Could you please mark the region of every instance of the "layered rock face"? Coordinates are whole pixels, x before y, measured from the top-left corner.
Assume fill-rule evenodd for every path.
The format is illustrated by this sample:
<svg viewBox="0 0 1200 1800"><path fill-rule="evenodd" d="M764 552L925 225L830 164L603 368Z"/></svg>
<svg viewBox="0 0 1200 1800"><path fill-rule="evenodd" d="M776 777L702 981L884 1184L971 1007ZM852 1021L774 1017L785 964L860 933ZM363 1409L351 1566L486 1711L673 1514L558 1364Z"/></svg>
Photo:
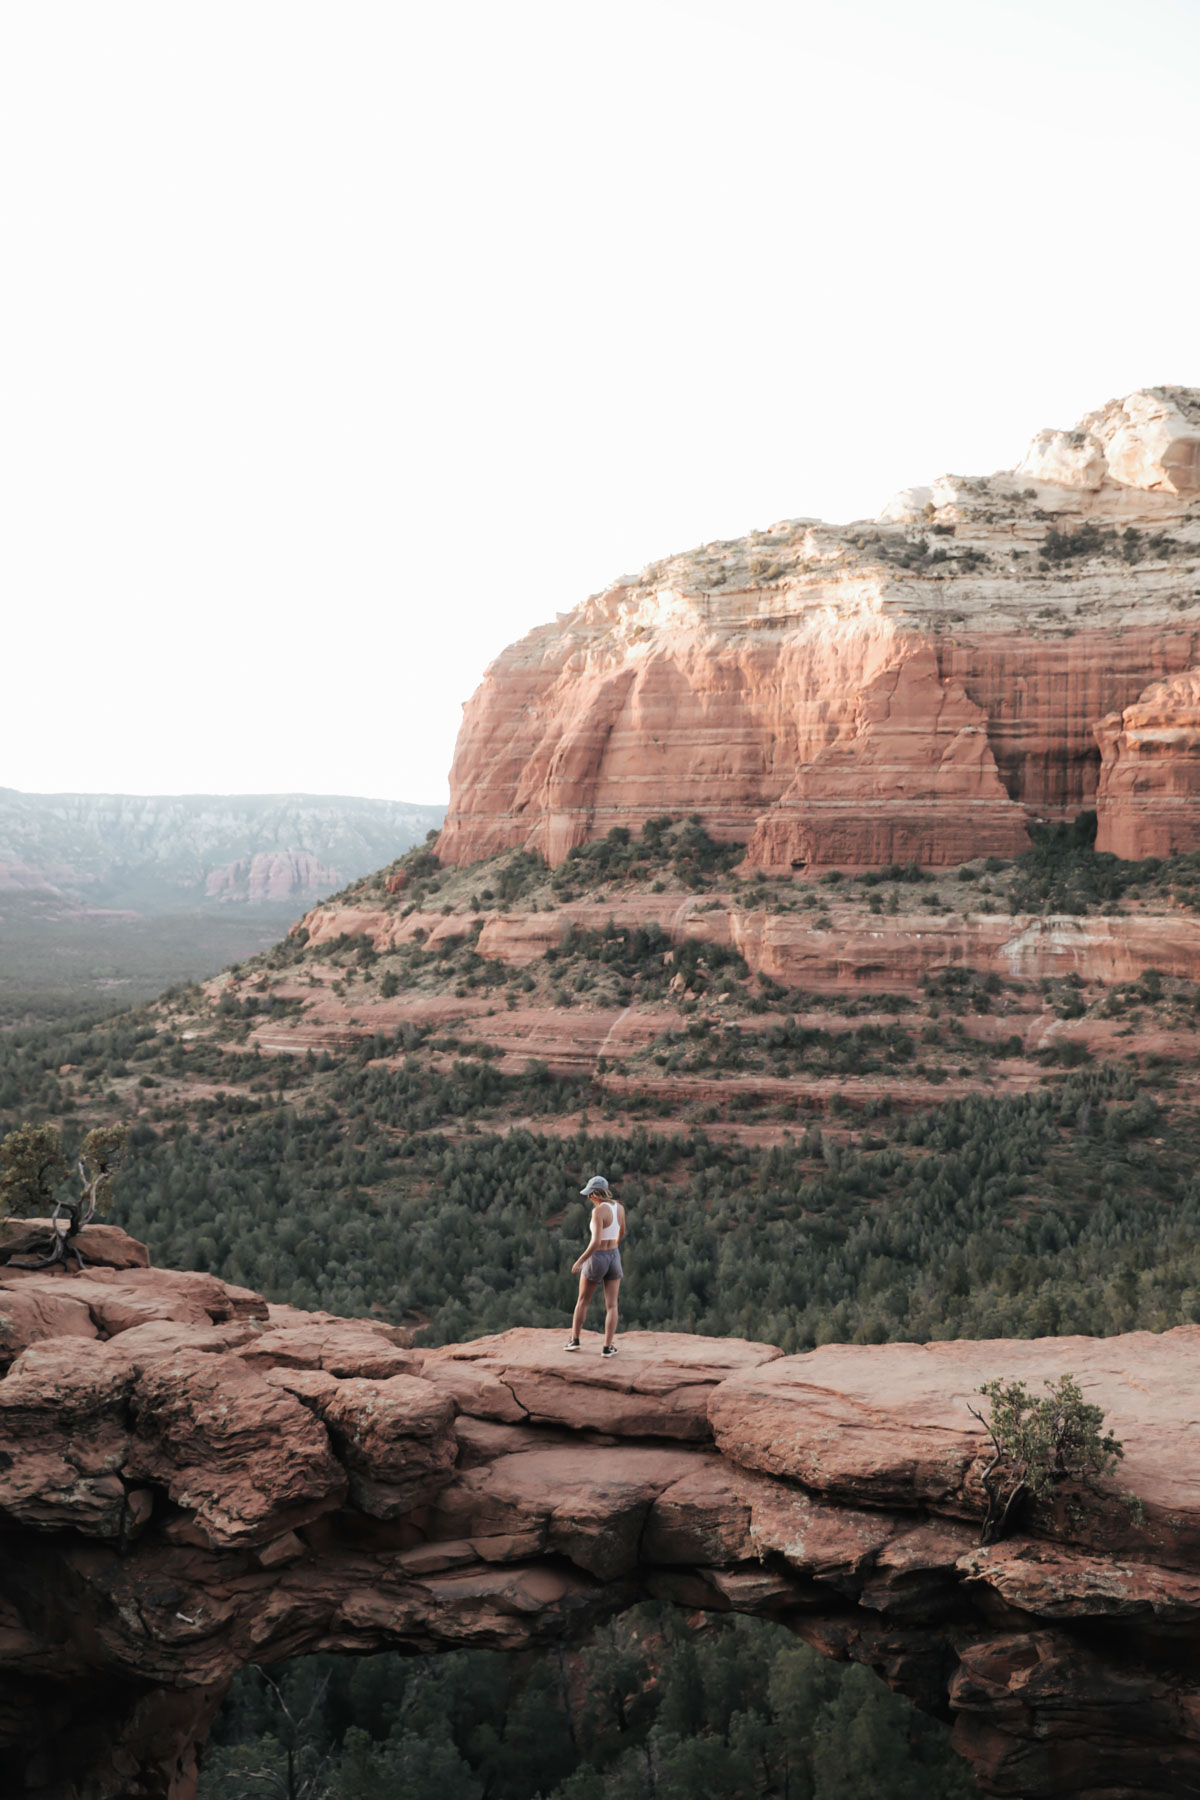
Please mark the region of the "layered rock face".
<svg viewBox="0 0 1200 1800"><path fill-rule="evenodd" d="M311 1651L519 1647L582 1632L640 1597L778 1618L828 1654L864 1662L922 1707L947 1718L985 1793L1104 1800L1200 1795L1200 1692L1189 1651L1200 1610L1200 1472L1189 1415L1200 1328L1113 1339L838 1347L786 1358L767 1344L630 1332L615 1363L599 1358L597 1336L566 1358L558 1331L523 1331L422 1353L382 1324L296 1312L206 1276L154 1270L120 1232L90 1229L82 1244L98 1266L79 1276L7 1268L0 1272L3 1377L0 1381L0 1737L13 1790L40 1800L109 1800L192 1795L201 1740L236 1669ZM978 1547L983 1438L966 1405L985 1378L1019 1377L1032 1385L1071 1370L1127 1446L1120 1483L1144 1502L1138 1517L1116 1492L1063 1495L1034 1519L1038 1534ZM31 1236L19 1226L0 1236L9 1250Z"/></svg>
<svg viewBox="0 0 1200 1800"><path fill-rule="evenodd" d="M777 804L759 820L750 843L747 862L770 868L802 868L812 864L877 865L897 861L957 863L982 854L1017 855L1027 844L1026 827L1002 785L987 737L985 714L967 696L959 681L942 679L933 651L926 645L862 688L844 736L826 745L800 770Z"/></svg>
<svg viewBox="0 0 1200 1800"><path fill-rule="evenodd" d="M912 992L926 979L955 966L1017 982L1070 976L1105 984L1133 981L1149 969L1191 980L1200 968L1200 919L1180 911L1118 916L959 914L913 908L894 920L830 903L825 918L677 897L668 905L651 895L614 900L566 902L550 912L480 916L476 947L482 956L516 967L528 966L578 932L599 932L611 923L621 928L660 926L675 943L708 943L736 949L752 973L819 994L852 990ZM367 907L333 906L314 909L303 922L308 944L318 948L345 937L365 939L379 954L416 941L435 951L463 940L464 916L425 912L400 913ZM272 1044L303 1043L272 1026ZM580 1034L582 1013L573 1008L568 1032ZM605 1034L614 1020L601 1014Z"/></svg>
<svg viewBox="0 0 1200 1800"><path fill-rule="evenodd" d="M1102 757L1099 787L1097 849L1134 859L1200 849L1200 669L1192 669L1169 679L1151 684L1134 703L1102 720L1095 729Z"/></svg>
<svg viewBox="0 0 1200 1800"><path fill-rule="evenodd" d="M1029 817L1066 817L1098 802L1097 722L1129 705L1151 683L1200 665L1200 393L1153 388L1109 404L1067 433L1041 433L1017 471L980 479L949 477L899 496L878 520L836 529L803 519L668 560L617 584L504 652L465 709L439 855L463 863L523 844L558 862L572 846L619 824L635 829L656 813L698 813L714 835L747 842L749 863L774 870L915 860L934 865L1025 847Z"/></svg>

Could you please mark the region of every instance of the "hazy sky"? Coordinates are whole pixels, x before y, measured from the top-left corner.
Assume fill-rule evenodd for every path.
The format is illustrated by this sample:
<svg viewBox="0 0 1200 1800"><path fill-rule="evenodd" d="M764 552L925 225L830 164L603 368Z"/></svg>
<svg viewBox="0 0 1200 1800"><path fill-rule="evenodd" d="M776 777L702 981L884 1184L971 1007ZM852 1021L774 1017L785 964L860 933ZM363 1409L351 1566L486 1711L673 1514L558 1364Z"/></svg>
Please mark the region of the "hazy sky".
<svg viewBox="0 0 1200 1800"><path fill-rule="evenodd" d="M729 0L456 0L456 4L15 0L0 9L0 563L7 651L0 723L0 784L43 790L337 792L441 800L461 708L489 659L514 637L655 556L799 514L864 517L909 482L1012 465L1031 435L1141 384L1200 381L1195 183L1200 0Z"/></svg>

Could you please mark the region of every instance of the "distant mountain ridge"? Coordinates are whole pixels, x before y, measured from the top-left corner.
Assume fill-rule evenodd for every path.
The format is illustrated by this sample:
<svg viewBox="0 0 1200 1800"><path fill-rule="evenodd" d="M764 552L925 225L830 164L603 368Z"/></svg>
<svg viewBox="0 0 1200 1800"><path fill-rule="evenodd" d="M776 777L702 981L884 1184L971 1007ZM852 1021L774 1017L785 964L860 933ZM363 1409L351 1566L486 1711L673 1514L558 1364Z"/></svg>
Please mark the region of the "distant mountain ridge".
<svg viewBox="0 0 1200 1800"><path fill-rule="evenodd" d="M33 794L0 787L0 892L54 895L93 906L158 911L229 906L296 906L323 896L390 861L441 824L445 808L354 797L295 794L155 796L81 793Z"/></svg>

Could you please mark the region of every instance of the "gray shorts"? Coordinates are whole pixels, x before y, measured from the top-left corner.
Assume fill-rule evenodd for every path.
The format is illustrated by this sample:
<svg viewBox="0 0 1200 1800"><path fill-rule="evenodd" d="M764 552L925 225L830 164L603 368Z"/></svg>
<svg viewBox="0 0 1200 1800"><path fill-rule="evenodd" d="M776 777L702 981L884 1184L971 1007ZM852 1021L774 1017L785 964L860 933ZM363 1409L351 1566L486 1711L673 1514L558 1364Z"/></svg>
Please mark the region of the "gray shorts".
<svg viewBox="0 0 1200 1800"><path fill-rule="evenodd" d="M582 1273L588 1281L599 1283L609 1280L622 1278L623 1274L619 1248L614 1246L596 1251L583 1266Z"/></svg>

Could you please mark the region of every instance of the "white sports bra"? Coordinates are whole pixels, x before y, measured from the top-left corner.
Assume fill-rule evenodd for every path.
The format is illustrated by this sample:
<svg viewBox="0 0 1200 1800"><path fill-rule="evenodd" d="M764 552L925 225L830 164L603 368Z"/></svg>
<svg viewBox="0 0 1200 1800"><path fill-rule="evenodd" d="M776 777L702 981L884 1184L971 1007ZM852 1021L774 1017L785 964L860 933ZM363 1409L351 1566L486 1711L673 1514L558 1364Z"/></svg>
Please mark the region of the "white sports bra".
<svg viewBox="0 0 1200 1800"><path fill-rule="evenodd" d="M608 1205L612 1214L612 1219L609 1226L602 1225L600 1236L600 1243L615 1243L619 1237L621 1229L619 1213L615 1203L610 1201L602 1203Z"/></svg>

